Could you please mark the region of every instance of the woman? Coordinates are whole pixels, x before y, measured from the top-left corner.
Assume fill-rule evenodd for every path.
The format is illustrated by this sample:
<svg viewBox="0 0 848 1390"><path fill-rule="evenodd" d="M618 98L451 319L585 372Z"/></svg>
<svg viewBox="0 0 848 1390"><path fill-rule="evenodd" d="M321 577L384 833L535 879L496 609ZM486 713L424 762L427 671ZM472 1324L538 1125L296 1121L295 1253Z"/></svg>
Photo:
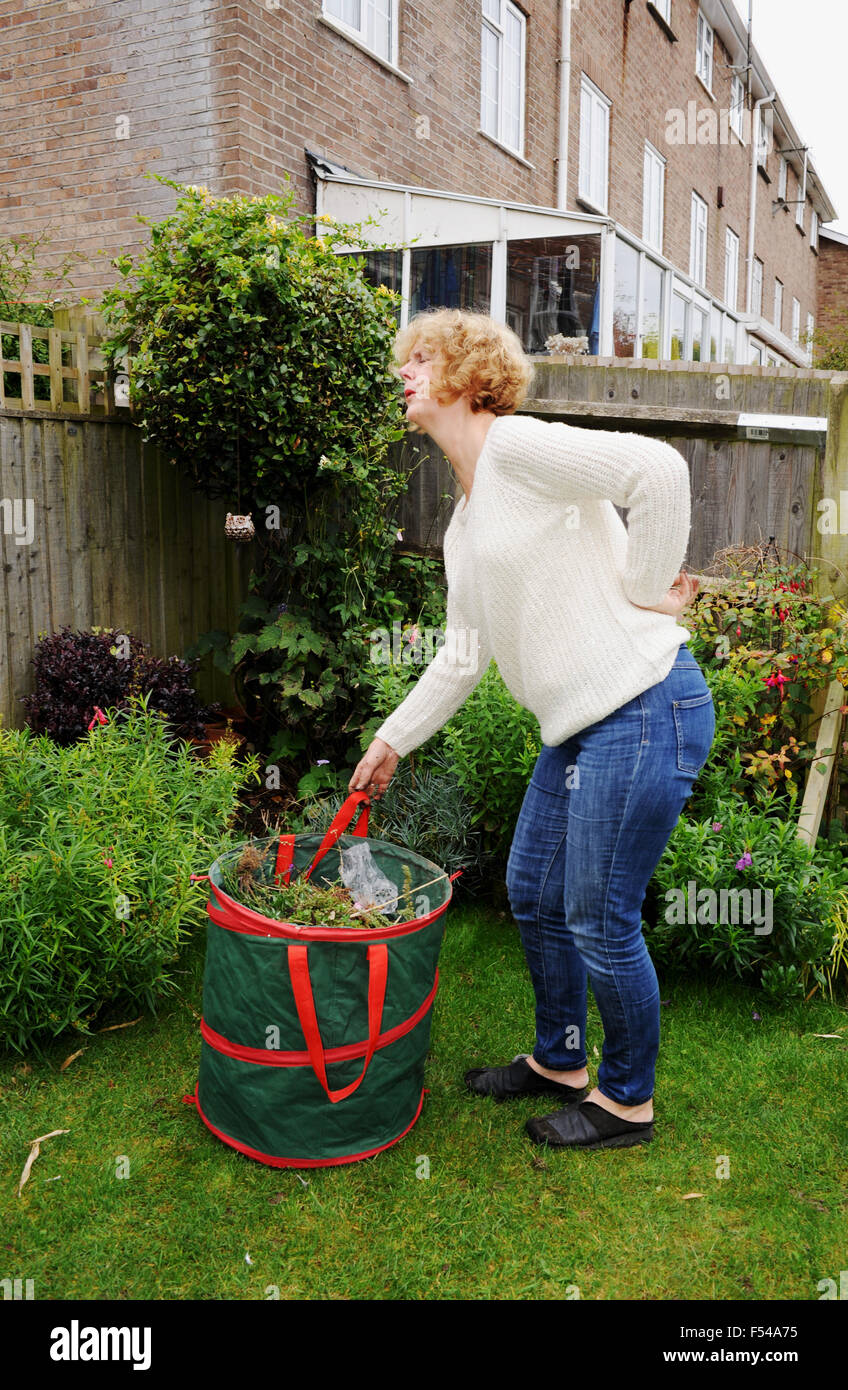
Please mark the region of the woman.
<svg viewBox="0 0 848 1390"><path fill-rule="evenodd" d="M522 804L507 864L506 882L536 997L536 1043L532 1055L519 1054L509 1065L474 1068L464 1079L474 1093L504 1099L526 1094L555 1095L563 1107L526 1125L533 1141L559 1147L624 1147L652 1140L654 1075L659 1039L659 990L641 930L641 907L647 886L711 746L716 725L711 693L676 621L699 587L681 569L691 524L688 466L672 445L635 434L583 429L513 414L526 396L533 369L513 331L484 315L443 309L418 314L394 341L410 426L432 437L449 460L466 496L453 512L443 543L448 584L446 641L405 699L383 724L353 773L349 788L384 792L401 757L423 743L453 715L495 659L506 686L539 720L543 745ZM605 1029L596 1087L587 1093L586 981L590 982ZM629 509L626 529L613 504Z"/></svg>

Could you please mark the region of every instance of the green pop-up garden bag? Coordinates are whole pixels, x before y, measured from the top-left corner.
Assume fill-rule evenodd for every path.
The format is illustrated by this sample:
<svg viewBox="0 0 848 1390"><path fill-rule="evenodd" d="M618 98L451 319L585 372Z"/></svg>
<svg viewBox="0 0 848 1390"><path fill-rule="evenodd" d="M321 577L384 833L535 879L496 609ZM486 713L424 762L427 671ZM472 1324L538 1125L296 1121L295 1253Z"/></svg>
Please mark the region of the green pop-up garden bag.
<svg viewBox="0 0 848 1390"><path fill-rule="evenodd" d="M369 795L356 791L347 798L324 836L314 833L274 836L277 851L265 856L265 877L282 883L298 873L321 885L334 881L330 861L320 864L330 848L366 842L377 868L401 891L404 865L410 872L415 919L379 928L303 926L266 917L229 897L221 887L223 867L245 847L243 843L218 858L209 869L208 940L204 980L201 1056L196 1094L184 1098L196 1105L203 1121L223 1142L256 1160L274 1166L313 1167L346 1163L369 1157L399 1141L416 1124L423 1102L423 1081L446 910L452 895L452 876L417 854L383 840L367 839ZM352 832L346 831L358 807L360 813ZM258 848L270 841L251 841Z"/></svg>

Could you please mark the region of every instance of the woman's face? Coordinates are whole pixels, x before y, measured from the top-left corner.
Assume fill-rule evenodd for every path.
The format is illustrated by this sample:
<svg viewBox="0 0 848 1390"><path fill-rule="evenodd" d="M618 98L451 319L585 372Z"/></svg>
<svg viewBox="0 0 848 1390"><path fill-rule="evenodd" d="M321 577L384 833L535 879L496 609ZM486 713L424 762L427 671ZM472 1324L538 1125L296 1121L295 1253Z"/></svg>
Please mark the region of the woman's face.
<svg viewBox="0 0 848 1390"><path fill-rule="evenodd" d="M432 415L434 409L438 409L438 402L430 397L430 386L434 362L431 351L419 343L414 346L407 361L400 369L400 375L403 381L408 418L416 421L423 414L424 420Z"/></svg>

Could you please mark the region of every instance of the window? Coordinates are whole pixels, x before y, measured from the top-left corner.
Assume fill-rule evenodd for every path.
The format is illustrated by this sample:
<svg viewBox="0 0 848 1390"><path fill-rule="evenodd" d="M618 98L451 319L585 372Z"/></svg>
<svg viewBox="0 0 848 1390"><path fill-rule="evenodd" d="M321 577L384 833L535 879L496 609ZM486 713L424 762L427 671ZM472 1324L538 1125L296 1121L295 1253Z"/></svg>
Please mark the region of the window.
<svg viewBox="0 0 848 1390"><path fill-rule="evenodd" d="M788 162L785 156L781 153L780 157L778 187L778 197L782 199L786 200L787 188L787 174Z"/></svg>
<svg viewBox="0 0 848 1390"><path fill-rule="evenodd" d="M730 228L726 228L725 237L725 270L724 299L729 308L735 310L737 306L739 237Z"/></svg>
<svg viewBox="0 0 848 1390"><path fill-rule="evenodd" d="M792 305L792 340L796 345L800 345L800 303L798 299L793 296Z"/></svg>
<svg viewBox="0 0 848 1390"><path fill-rule="evenodd" d="M707 211L707 204L693 191L692 198L690 244L690 258L689 275L698 285L706 286Z"/></svg>
<svg viewBox="0 0 848 1390"><path fill-rule="evenodd" d="M479 244L412 248L410 262L409 316L431 308L453 308L487 314L491 313L491 278L492 244Z"/></svg>
<svg viewBox="0 0 848 1390"><path fill-rule="evenodd" d="M651 144L646 141L644 159L643 188L643 222L642 237L645 242L662 252L664 202L664 178L666 161Z"/></svg>
<svg viewBox="0 0 848 1390"><path fill-rule="evenodd" d="M801 199L801 187L800 182L797 189L798 199L796 206L796 224L802 231L804 225L805 199Z"/></svg>
<svg viewBox="0 0 848 1390"><path fill-rule="evenodd" d="M767 168L767 161L769 149L769 126L764 114L763 107L757 111L757 163L765 169Z"/></svg>
<svg viewBox="0 0 848 1390"><path fill-rule="evenodd" d="M583 73L581 78L579 189L579 196L585 199L602 212L607 213L609 120L610 102Z"/></svg>
<svg viewBox="0 0 848 1390"><path fill-rule="evenodd" d="M483 0L481 47L481 128L488 135L518 153L522 151L524 132L524 82L526 27L524 15L507 0Z"/></svg>
<svg viewBox="0 0 848 1390"><path fill-rule="evenodd" d="M754 315L762 316L762 305L763 273L764 267L762 261L755 257L753 265L752 288L752 298L751 311Z"/></svg>
<svg viewBox="0 0 848 1390"><path fill-rule="evenodd" d="M520 339L525 352L538 353L555 350L556 336L584 339L589 355L598 356L601 246L600 234L509 239L507 243L506 301L506 321Z"/></svg>
<svg viewBox="0 0 848 1390"><path fill-rule="evenodd" d="M397 24L397 0L323 0L323 11L325 15L335 20L361 41L363 45L388 62L395 62L395 44Z"/></svg>
<svg viewBox="0 0 848 1390"><path fill-rule="evenodd" d="M740 140L743 140L743 118L745 107L745 88L741 78L737 74L733 74L731 81L731 103L729 120L731 129L735 131Z"/></svg>
<svg viewBox="0 0 848 1390"><path fill-rule="evenodd" d="M774 324L777 329L782 331L783 284L777 279L775 281L773 319Z"/></svg>
<svg viewBox="0 0 848 1390"><path fill-rule="evenodd" d="M696 53L696 74L712 94L713 44L713 30L699 11L698 17Z"/></svg>
<svg viewBox="0 0 848 1390"><path fill-rule="evenodd" d="M819 222L818 215L815 209L811 209L810 248L816 250L818 249L818 224Z"/></svg>
<svg viewBox="0 0 848 1390"><path fill-rule="evenodd" d="M671 0L651 0L655 8L667 23L671 25Z"/></svg>
<svg viewBox="0 0 848 1390"><path fill-rule="evenodd" d="M810 361L812 361L813 348L814 322L814 317L812 313L808 313L806 319L806 328L805 343L809 356Z"/></svg>

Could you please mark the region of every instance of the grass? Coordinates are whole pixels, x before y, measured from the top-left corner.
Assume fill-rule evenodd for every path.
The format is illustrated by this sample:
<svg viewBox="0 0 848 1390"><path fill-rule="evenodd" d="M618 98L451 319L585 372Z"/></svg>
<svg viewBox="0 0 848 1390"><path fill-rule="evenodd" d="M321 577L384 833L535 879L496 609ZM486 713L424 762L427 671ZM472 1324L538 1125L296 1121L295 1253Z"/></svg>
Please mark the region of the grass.
<svg viewBox="0 0 848 1390"><path fill-rule="evenodd" d="M472 1065L504 1061L533 1046L532 995L515 927L494 911L465 906L449 910L426 1082L430 1092L417 1125L401 1143L371 1160L333 1169L293 1171L262 1166L221 1145L181 1097L196 1084L205 933L199 933L185 956L185 994L136 1026L54 1045L43 1062L4 1057L1 1072L3 1121L0 1154L0 1278L33 1278L35 1299L261 1300L278 1295L282 1299L366 1299L817 1300L819 1282L845 1268L848 1177L844 1093L848 1008L821 1000L776 1012L759 993L720 979L661 980L663 1032L656 1092L656 1136L653 1145L627 1150L553 1152L535 1148L524 1133L525 1119L556 1107L543 1099L500 1104L465 1093L461 1074ZM59 1127L71 1132L46 1141L20 1198L15 1192L31 1139ZM593 1008L588 1043L600 1049L603 1033ZM86 1050L62 1072L61 1062L82 1044ZM729 1177L716 1177L720 1155L729 1160ZM840 1033L843 1039L817 1039L813 1033Z"/></svg>

